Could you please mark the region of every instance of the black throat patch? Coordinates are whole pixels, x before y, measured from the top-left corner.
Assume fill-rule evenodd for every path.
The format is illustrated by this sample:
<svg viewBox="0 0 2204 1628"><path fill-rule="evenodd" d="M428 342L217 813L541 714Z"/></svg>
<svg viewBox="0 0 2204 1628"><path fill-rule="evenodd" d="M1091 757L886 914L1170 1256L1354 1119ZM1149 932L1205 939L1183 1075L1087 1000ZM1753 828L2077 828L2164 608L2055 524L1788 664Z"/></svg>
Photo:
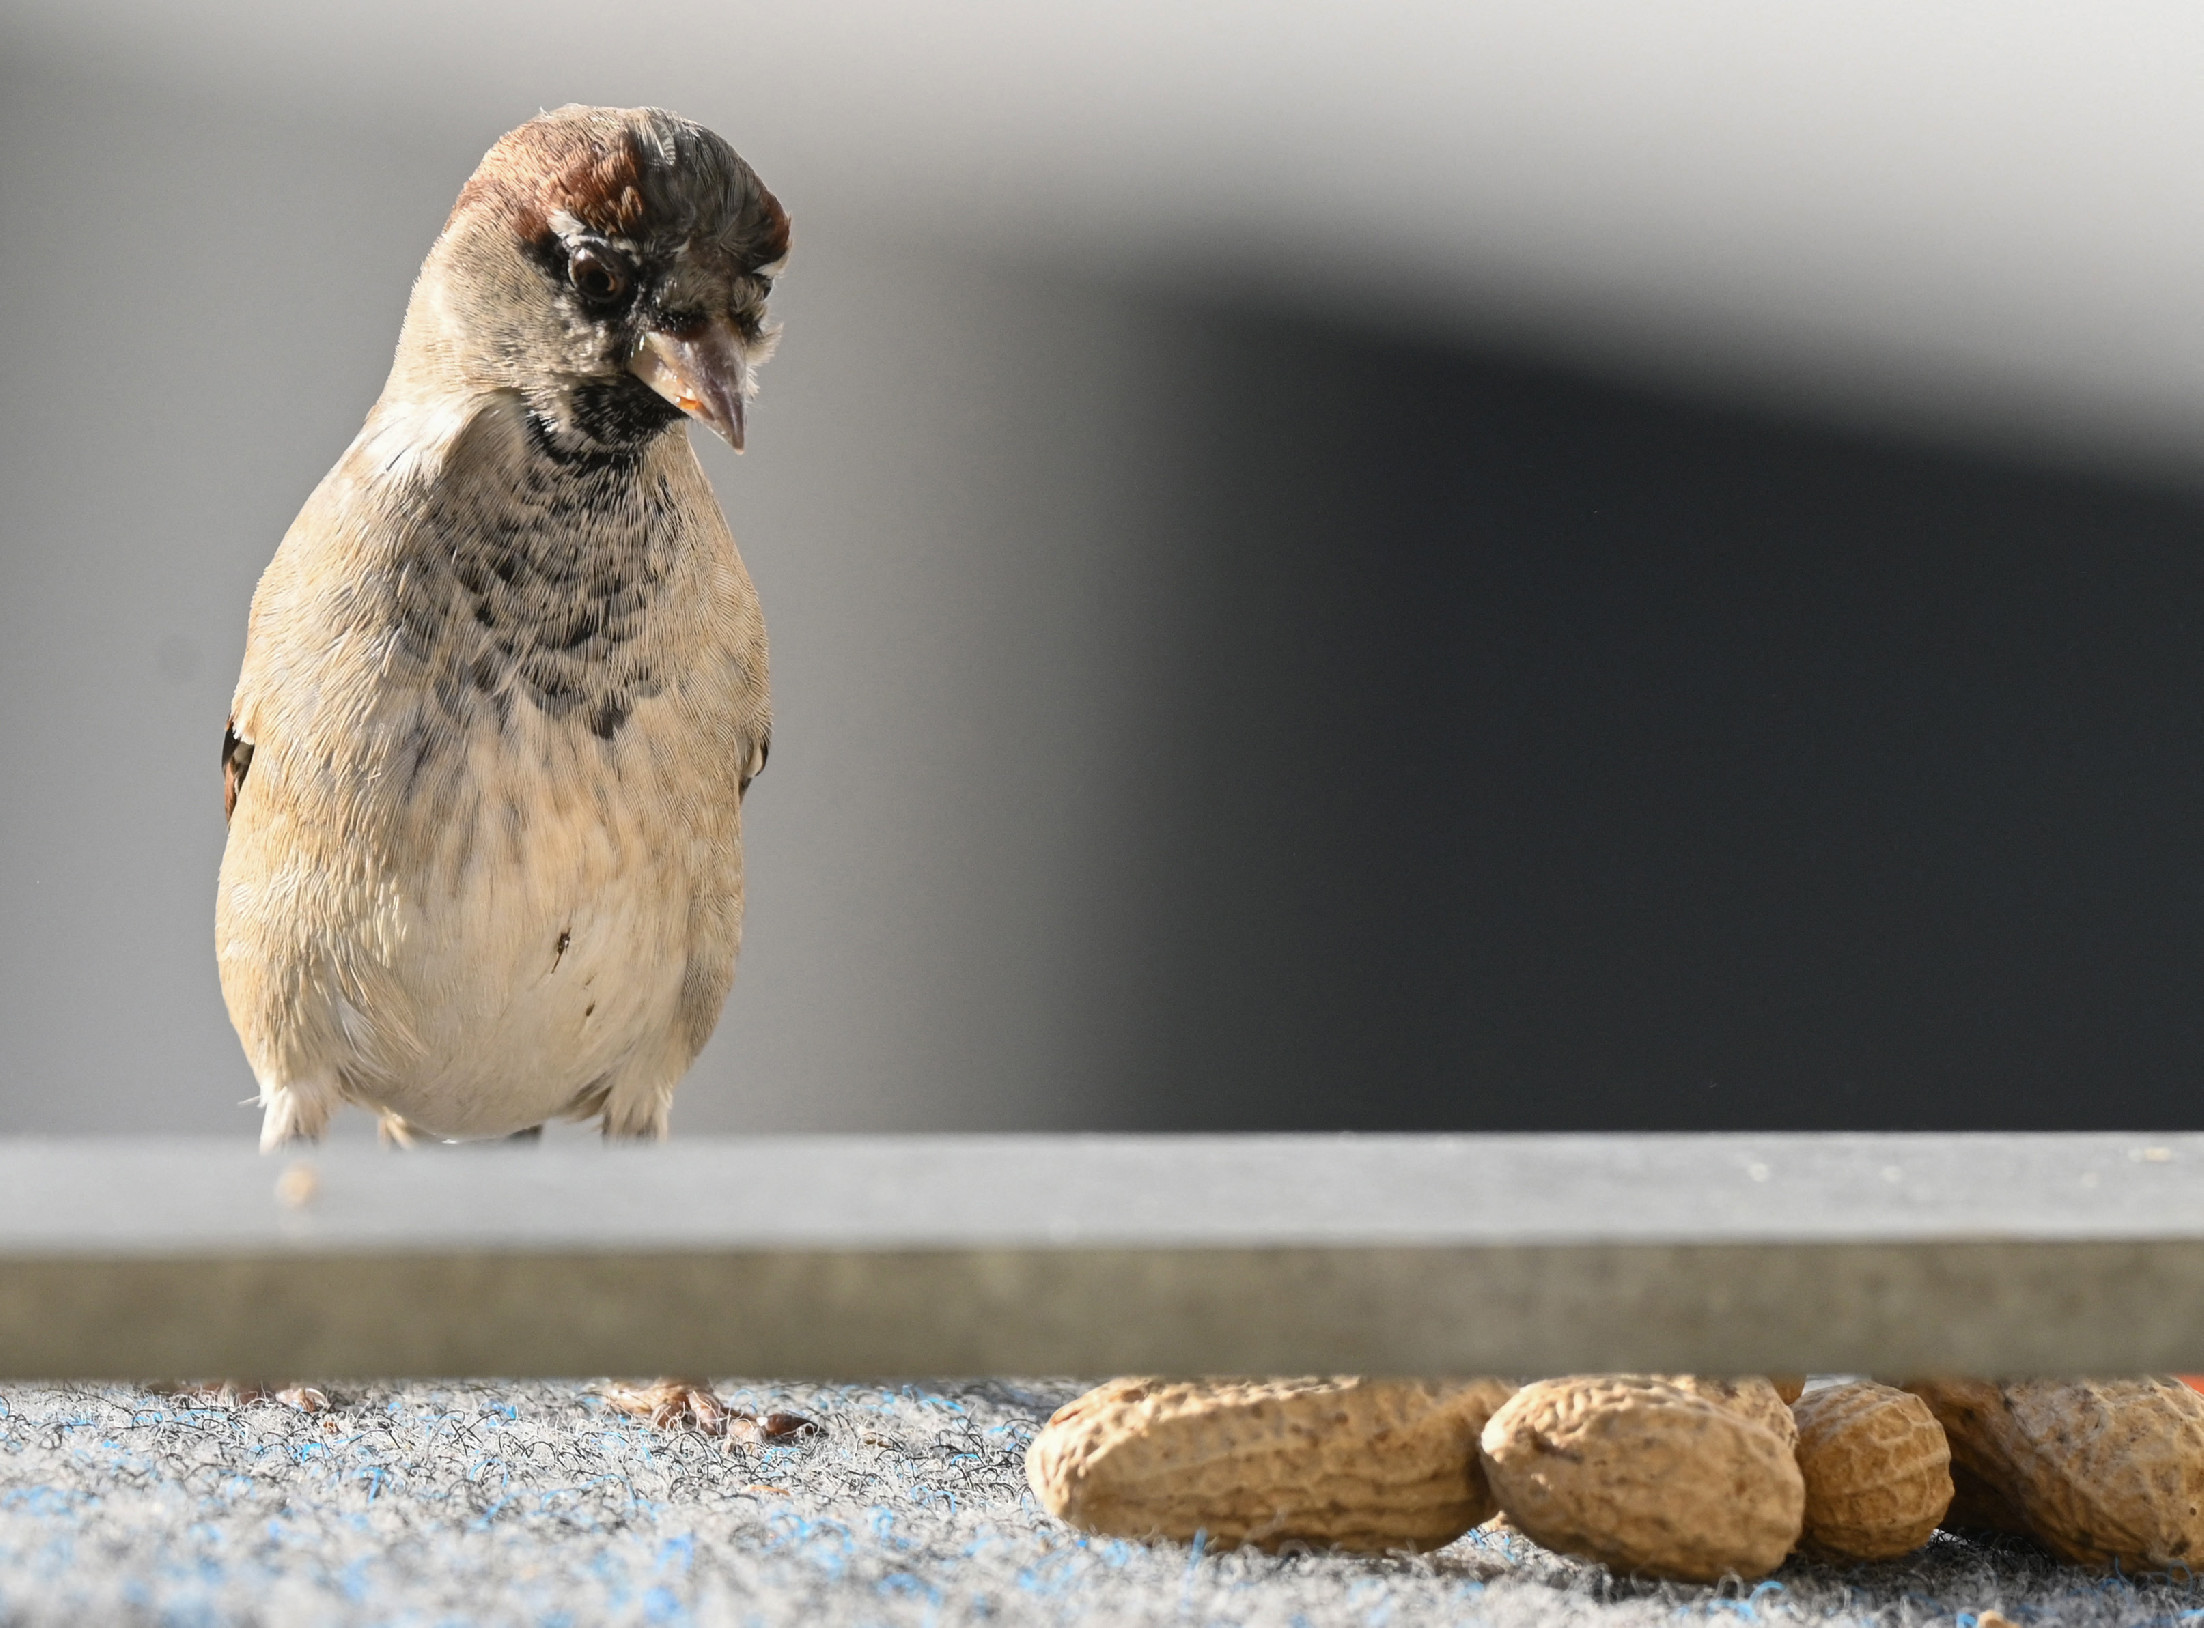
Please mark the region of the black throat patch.
<svg viewBox="0 0 2204 1628"><path fill-rule="evenodd" d="M651 442L682 420L682 412L633 374L624 373L608 377L592 377L574 381L565 391L566 423L556 432L533 415L529 423L545 456L560 462L616 456L639 458Z"/></svg>

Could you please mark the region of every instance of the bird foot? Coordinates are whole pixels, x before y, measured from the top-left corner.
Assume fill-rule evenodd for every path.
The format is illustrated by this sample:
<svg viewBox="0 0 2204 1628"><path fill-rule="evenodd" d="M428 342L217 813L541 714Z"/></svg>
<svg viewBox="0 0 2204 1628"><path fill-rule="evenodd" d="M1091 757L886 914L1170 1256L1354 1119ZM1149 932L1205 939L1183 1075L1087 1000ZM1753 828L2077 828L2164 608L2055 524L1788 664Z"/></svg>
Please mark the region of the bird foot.
<svg viewBox="0 0 2204 1628"><path fill-rule="evenodd" d="M661 1429L690 1428L722 1442L729 1447L749 1443L776 1444L820 1431L818 1424L802 1415L778 1411L759 1415L729 1407L705 1382L668 1379L645 1385L607 1383L600 1392L615 1411L644 1420Z"/></svg>
<svg viewBox="0 0 2204 1628"><path fill-rule="evenodd" d="M273 1401L307 1414L324 1412L330 1408L329 1398L320 1389L300 1384L275 1387L229 1381L209 1381L155 1386L156 1393L204 1405L235 1409Z"/></svg>

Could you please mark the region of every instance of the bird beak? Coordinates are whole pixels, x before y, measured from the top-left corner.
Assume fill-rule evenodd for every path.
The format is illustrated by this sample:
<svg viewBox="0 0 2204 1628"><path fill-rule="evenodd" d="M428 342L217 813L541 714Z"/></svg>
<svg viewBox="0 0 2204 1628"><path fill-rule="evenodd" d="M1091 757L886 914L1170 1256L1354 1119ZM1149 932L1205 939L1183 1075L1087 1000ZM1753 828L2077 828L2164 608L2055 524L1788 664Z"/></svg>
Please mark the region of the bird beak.
<svg viewBox="0 0 2204 1628"><path fill-rule="evenodd" d="M744 447L747 397L750 387L748 356L739 333L726 320L712 320L678 333L656 330L649 332L629 365L630 371L685 413L713 428L739 453Z"/></svg>

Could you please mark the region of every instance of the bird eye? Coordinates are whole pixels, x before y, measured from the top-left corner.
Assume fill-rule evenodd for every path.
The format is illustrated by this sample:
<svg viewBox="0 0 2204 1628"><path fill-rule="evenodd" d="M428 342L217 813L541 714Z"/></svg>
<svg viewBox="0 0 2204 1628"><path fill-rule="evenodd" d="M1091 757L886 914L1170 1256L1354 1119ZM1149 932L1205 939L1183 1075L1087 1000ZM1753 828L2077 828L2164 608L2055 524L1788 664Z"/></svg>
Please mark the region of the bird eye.
<svg viewBox="0 0 2204 1628"><path fill-rule="evenodd" d="M569 280L586 303L602 306L615 302L627 292L631 279L629 268L616 255L584 244L573 251L569 261Z"/></svg>

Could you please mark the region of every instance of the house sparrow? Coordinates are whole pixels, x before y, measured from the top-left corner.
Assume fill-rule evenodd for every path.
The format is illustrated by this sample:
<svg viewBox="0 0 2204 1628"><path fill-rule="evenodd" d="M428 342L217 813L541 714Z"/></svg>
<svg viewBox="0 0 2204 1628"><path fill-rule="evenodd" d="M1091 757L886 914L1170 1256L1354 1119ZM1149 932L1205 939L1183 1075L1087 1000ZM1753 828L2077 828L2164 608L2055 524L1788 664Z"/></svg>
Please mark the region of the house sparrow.
<svg viewBox="0 0 2204 1628"><path fill-rule="evenodd" d="M467 1139L525 1133L552 1118L600 1119L608 1137L663 1136L674 1089L713 1030L735 970L743 906L740 801L766 759L770 730L766 635L754 590L684 430L695 418L741 449L754 368L772 348L764 304L788 248L788 217L745 162L719 136L663 110L572 107L539 116L499 140L464 187L414 286L389 380L354 442L309 498L258 585L223 755L228 836L216 906L220 981L265 1106L262 1147L318 1136L341 1102L373 1109L393 1136Z"/></svg>

